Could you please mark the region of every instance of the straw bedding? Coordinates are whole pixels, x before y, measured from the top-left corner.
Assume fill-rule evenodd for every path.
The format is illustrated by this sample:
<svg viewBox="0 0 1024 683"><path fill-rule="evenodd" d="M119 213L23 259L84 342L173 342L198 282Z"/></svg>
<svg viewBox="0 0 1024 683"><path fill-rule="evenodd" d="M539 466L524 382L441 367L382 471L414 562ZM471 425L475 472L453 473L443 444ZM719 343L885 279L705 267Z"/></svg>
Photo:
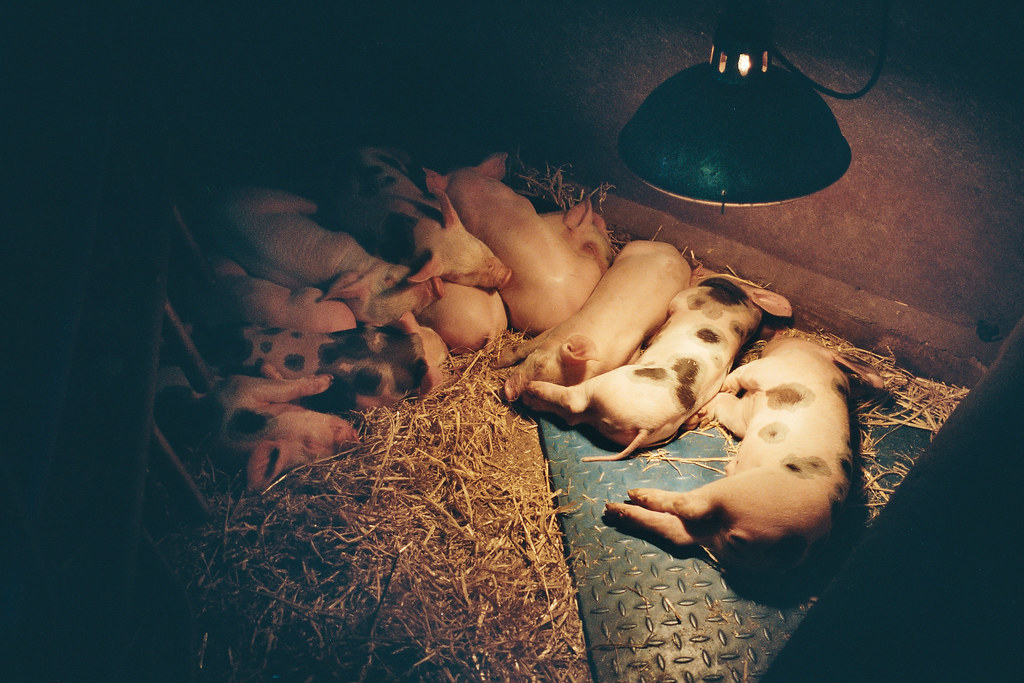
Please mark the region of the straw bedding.
<svg viewBox="0 0 1024 683"><path fill-rule="evenodd" d="M199 681L386 681L584 681L590 678L582 632L556 508L534 422L503 401L500 390L508 371L490 368L500 348L519 338L508 332L479 353L455 357L450 362L451 381L425 398L406 400L393 409L376 409L360 414L363 443L327 461L293 471L263 493L245 493L244 476L219 470L201 447L191 454L195 477L214 507L211 519L201 526L167 531L158 542L186 584L196 617L195 664ZM892 359L856 349L830 334L801 332L868 362L881 372L891 399L858 406L861 427L908 424L936 431L966 391L917 378L896 367ZM874 459L871 438L862 438L865 505L877 511L911 466L910 458L884 470ZM757 345L744 360L757 355Z"/></svg>
<svg viewBox="0 0 1024 683"><path fill-rule="evenodd" d="M202 527L166 535L162 542L194 596L198 627L197 663L200 680L409 680L586 680L588 676L581 629L560 530L535 425L509 407L498 394L505 377L489 367L501 345L516 338L510 332L482 352L452 359L452 381L423 399L405 401L394 409L376 409L362 413L363 444L332 459L291 473L261 495L244 493L243 477L226 475L207 460L197 476L216 508L212 520Z"/></svg>

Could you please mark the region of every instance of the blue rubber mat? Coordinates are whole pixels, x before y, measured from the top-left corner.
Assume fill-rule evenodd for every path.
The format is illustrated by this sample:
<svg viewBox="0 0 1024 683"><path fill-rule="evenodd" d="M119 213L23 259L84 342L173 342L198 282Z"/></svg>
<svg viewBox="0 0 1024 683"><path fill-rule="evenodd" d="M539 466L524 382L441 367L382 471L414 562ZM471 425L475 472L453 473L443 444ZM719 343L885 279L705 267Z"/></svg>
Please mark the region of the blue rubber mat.
<svg viewBox="0 0 1024 683"><path fill-rule="evenodd" d="M626 489L644 486L688 491L723 475L726 439L713 432L688 433L663 448L623 462L581 462L582 457L610 452L580 433L538 416L542 446L549 461L552 481L562 508L561 522L573 572L594 680L598 683L609 681L750 681L762 676L813 603L812 587L820 587L829 570L811 567L804 576L794 575L795 584L781 591L731 586L699 548L679 548L610 527L602 520L605 502L627 500ZM886 434L887 454L880 451L878 459L918 453L928 441L927 431L901 428L899 435Z"/></svg>

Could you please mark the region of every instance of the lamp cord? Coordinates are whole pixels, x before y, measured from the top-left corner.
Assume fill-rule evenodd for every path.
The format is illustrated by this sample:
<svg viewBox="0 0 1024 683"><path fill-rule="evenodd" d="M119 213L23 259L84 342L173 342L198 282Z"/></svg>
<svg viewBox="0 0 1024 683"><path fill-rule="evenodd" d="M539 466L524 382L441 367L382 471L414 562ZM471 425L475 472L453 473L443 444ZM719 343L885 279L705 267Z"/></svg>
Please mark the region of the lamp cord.
<svg viewBox="0 0 1024 683"><path fill-rule="evenodd" d="M883 16L877 62L871 76L862 88L853 92L842 92L834 90L818 83L805 74L798 68L775 47L771 46L771 53L781 64L816 90L821 93L837 99L850 100L860 98L872 89L880 77L886 58L889 34L890 14L890 0L883 0Z"/></svg>

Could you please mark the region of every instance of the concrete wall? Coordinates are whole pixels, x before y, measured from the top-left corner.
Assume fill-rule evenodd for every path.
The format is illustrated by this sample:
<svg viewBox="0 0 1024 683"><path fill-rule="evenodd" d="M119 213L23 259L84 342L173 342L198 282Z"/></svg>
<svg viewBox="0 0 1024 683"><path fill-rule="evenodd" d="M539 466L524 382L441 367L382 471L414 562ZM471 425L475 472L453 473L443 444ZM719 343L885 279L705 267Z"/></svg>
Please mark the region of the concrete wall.
<svg viewBox="0 0 1024 683"><path fill-rule="evenodd" d="M435 167L476 162L491 150L517 150L531 163L571 164L575 178L593 185L606 181L616 187L606 209L612 223L644 237L654 233L694 250L712 265L726 265L770 283L797 303L797 324L827 326L878 352L891 348L913 371L969 385L993 359L1000 339L1024 313L1024 212L1021 59L1014 52L1022 11L946 1L898 0L892 4L889 59L881 81L867 96L855 101L828 100L853 151L853 162L843 179L815 195L778 206L721 210L677 200L649 189L627 170L615 154L618 132L651 89L683 68L706 58L721 2L546 2L527 0L513 3L452 3L412 10L384 2L369 9L338 2L304 10L197 11L184 32L166 31L160 51L176 58L155 65L175 99L168 104L172 122L196 151L181 167L195 180L234 157L247 174L314 191L317 179L337 148L353 142L384 142L407 147ZM775 44L813 78L839 90L855 90L868 78L878 49L881 1L768 2L776 21Z"/></svg>

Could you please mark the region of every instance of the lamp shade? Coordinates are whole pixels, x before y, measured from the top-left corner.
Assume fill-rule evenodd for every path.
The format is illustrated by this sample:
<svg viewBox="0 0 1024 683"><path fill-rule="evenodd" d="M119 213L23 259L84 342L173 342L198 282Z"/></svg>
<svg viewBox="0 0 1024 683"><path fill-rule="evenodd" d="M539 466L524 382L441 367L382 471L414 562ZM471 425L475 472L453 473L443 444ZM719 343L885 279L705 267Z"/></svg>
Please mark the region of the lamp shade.
<svg viewBox="0 0 1024 683"><path fill-rule="evenodd" d="M845 172L851 160L851 151L829 107L813 89L784 68L774 66L743 83L721 78L711 63L701 63L676 74L653 91L620 133L618 144L620 157L641 179L660 190L679 197L719 205L752 205L782 202L813 193L837 181Z"/></svg>

